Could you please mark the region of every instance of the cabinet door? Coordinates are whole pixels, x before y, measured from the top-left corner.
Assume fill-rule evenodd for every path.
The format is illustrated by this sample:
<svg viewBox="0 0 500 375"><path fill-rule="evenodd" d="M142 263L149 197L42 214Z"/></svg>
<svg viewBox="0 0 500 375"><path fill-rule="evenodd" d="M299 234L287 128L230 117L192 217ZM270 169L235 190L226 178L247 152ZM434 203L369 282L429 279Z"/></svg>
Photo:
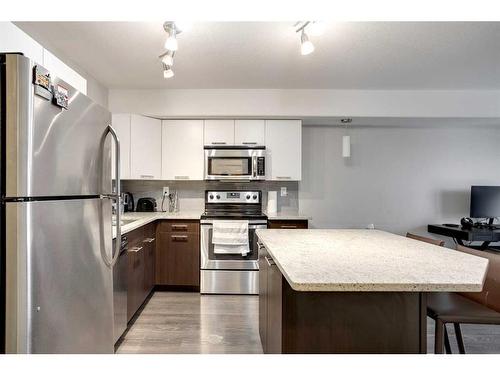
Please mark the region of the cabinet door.
<svg viewBox="0 0 500 375"><path fill-rule="evenodd" d="M265 120L235 120L235 144L240 145L265 145Z"/></svg>
<svg viewBox="0 0 500 375"><path fill-rule="evenodd" d="M120 179L130 179L130 154L131 120L131 114L112 114L112 125L116 132L120 141ZM114 179L115 173L115 144L116 143L112 142L112 175Z"/></svg>
<svg viewBox="0 0 500 375"><path fill-rule="evenodd" d="M265 135L266 145L266 175L268 180L294 180L301 181L302 143L302 125L300 120L266 120L266 131Z"/></svg>
<svg viewBox="0 0 500 375"><path fill-rule="evenodd" d="M204 145L230 145L234 144L235 138L235 133L234 120L204 120Z"/></svg>
<svg viewBox="0 0 500 375"><path fill-rule="evenodd" d="M203 137L203 120L166 120L162 122L162 179L167 180L203 180L204 164Z"/></svg>
<svg viewBox="0 0 500 375"><path fill-rule="evenodd" d="M145 257L144 266L145 269L144 274L144 284L145 296L147 297L152 290L154 286L155 282L155 251L156 243L155 224L150 224L145 227L144 234L143 245L144 243L144 259Z"/></svg>
<svg viewBox="0 0 500 375"><path fill-rule="evenodd" d="M137 115L131 115L131 142L130 159L131 179L161 179L161 147L162 137L161 120L146 117Z"/></svg>
<svg viewBox="0 0 500 375"><path fill-rule="evenodd" d="M199 286L199 273L200 269L199 262L199 236L198 232L170 232L158 231L158 240L156 260L156 283L160 285L183 286Z"/></svg>
<svg viewBox="0 0 500 375"><path fill-rule="evenodd" d="M268 268L269 266L266 260L267 252L264 246L259 249L259 261L258 259L259 267L259 333L264 354L267 352L267 328L268 308L267 304L268 294Z"/></svg>
<svg viewBox="0 0 500 375"><path fill-rule="evenodd" d="M144 253L143 251L144 247L140 244L138 244L129 248L127 256L128 256L128 281L127 304L127 312L128 320L130 320L141 306L144 299Z"/></svg>
<svg viewBox="0 0 500 375"><path fill-rule="evenodd" d="M273 260L268 255L267 257L266 264L268 261L267 280L268 278L267 294L268 296L267 301L267 349L266 353L273 354L282 354L282 284L283 280L282 275L277 266L275 265Z"/></svg>

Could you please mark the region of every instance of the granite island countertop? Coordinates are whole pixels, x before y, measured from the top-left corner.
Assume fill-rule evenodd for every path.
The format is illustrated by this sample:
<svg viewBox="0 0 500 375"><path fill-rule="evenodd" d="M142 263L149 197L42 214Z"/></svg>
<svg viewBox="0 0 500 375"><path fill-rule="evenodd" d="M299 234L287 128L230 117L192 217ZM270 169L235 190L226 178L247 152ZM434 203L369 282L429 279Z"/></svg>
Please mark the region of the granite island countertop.
<svg viewBox="0 0 500 375"><path fill-rule="evenodd" d="M199 220L202 214L202 211L187 211L171 212L127 212L122 215L122 220L133 220L132 222L128 223L122 225L121 230L122 234L125 234L152 222L156 220L168 219L187 220ZM116 238L116 228L114 225L112 228L113 235L113 239Z"/></svg>
<svg viewBox="0 0 500 375"><path fill-rule="evenodd" d="M420 292L445 291L480 292L482 288L488 263L487 259L478 257L382 231L376 230L342 229L300 229L294 230L260 229L256 231L259 241L263 244L281 272L293 289L299 291L399 291Z"/></svg>

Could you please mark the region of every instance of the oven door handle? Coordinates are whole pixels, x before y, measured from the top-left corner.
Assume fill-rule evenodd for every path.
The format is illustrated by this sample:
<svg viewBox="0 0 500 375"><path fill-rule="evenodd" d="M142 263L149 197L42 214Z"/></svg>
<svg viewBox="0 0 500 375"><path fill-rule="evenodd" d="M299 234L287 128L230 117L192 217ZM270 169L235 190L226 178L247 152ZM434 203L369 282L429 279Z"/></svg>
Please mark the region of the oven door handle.
<svg viewBox="0 0 500 375"><path fill-rule="evenodd" d="M249 230L262 229L267 229L267 224L256 224L254 225L249 225L248 228ZM211 223L202 223L201 226L211 227L214 225Z"/></svg>

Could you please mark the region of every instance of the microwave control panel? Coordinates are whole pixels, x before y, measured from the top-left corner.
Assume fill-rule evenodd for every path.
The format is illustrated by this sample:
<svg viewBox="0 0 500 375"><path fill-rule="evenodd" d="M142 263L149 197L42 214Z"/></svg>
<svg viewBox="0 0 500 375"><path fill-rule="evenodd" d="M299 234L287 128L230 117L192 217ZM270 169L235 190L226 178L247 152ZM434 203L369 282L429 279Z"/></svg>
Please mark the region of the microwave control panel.
<svg viewBox="0 0 500 375"><path fill-rule="evenodd" d="M265 176L265 157L257 157L257 176Z"/></svg>

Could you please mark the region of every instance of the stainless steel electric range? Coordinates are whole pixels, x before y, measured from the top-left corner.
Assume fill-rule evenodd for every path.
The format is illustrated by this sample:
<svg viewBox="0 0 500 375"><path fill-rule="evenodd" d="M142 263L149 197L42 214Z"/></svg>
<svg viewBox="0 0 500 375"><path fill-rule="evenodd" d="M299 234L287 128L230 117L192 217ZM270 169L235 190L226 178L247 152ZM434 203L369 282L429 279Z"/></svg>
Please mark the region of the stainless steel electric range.
<svg viewBox="0 0 500 375"><path fill-rule="evenodd" d="M267 228L267 218L262 212L262 191L218 191L205 191L205 212L201 218L201 235L200 292L204 294L258 294L258 251L255 241L255 229ZM214 246L212 242L213 224L218 220L248 220L249 244L250 252L245 256L238 254L214 254Z"/></svg>

